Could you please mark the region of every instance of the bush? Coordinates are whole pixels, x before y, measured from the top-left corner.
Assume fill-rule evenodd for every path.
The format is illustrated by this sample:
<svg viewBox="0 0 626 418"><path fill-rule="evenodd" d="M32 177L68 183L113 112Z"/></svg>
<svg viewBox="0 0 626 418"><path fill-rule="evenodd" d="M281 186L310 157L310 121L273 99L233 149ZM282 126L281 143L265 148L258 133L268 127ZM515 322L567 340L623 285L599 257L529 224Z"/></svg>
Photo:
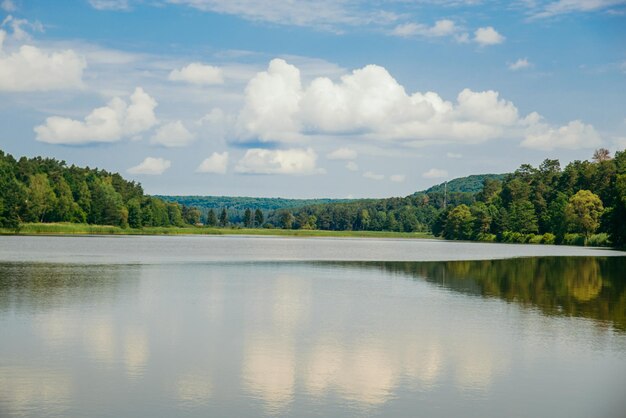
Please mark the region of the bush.
<svg viewBox="0 0 626 418"><path fill-rule="evenodd" d="M487 242L495 242L496 240L496 235L494 234L484 233L480 233L476 236L476 240L478 241Z"/></svg>
<svg viewBox="0 0 626 418"><path fill-rule="evenodd" d="M554 234L550 233L546 233L542 236L541 237L541 243L543 244L547 244L551 245L555 244L556 240L556 236Z"/></svg>
<svg viewBox="0 0 626 418"><path fill-rule="evenodd" d="M563 240L563 244L566 245L571 245L584 246L585 244L585 236L581 234L571 233L569 233L564 236Z"/></svg>
<svg viewBox="0 0 626 418"><path fill-rule="evenodd" d="M528 234L526 237L527 242L533 244L538 244L542 243L543 239L543 235Z"/></svg>
<svg viewBox="0 0 626 418"><path fill-rule="evenodd" d="M611 246L611 243L608 234L604 233L599 233L601 234L595 234L590 236L589 240L587 241L587 245L597 247L606 247Z"/></svg>
<svg viewBox="0 0 626 418"><path fill-rule="evenodd" d="M506 231L504 231L502 235L502 240L503 242L512 243L524 243L525 239L525 235L518 232Z"/></svg>

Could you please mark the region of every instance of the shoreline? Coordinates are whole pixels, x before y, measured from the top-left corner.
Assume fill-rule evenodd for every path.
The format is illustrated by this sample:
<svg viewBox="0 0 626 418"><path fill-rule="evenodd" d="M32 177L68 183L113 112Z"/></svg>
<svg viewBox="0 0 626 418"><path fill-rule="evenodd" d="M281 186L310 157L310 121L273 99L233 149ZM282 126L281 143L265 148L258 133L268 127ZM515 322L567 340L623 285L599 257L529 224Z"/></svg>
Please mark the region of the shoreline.
<svg viewBox="0 0 626 418"><path fill-rule="evenodd" d="M355 238L390 238L413 239L425 239L442 240L427 232L411 232L413 233L386 231L342 231L290 229L241 228L201 227L192 226L184 227L153 227L137 229L105 225L98 225L63 223L28 223L21 225L18 231L14 229L0 228L0 235L9 236L41 236L86 235L153 236L162 235L232 235L267 236L320 237Z"/></svg>

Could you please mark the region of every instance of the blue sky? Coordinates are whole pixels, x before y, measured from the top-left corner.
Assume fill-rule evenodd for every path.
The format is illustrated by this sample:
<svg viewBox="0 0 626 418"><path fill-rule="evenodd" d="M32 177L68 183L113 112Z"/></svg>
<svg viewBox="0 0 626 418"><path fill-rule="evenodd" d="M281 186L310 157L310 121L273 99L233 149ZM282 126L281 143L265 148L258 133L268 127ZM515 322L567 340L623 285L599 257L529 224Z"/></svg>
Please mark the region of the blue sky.
<svg viewBox="0 0 626 418"><path fill-rule="evenodd" d="M595 148L605 147L612 151L626 149L626 0L522 0L518 1L442 0L317 0L64 0L58 1L0 0L0 149L17 156L51 156L74 164L107 169L141 182L148 193L296 197L376 197L405 195L451 178L478 173L512 171L523 163L539 164L544 158L558 158L563 162L589 158Z"/></svg>

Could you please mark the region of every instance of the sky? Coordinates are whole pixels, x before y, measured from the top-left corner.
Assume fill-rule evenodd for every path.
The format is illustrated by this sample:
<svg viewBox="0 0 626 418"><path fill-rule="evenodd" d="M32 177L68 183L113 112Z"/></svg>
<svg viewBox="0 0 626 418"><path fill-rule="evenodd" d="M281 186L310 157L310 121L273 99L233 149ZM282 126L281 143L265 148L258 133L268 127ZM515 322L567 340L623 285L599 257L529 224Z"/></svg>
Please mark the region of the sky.
<svg viewBox="0 0 626 418"><path fill-rule="evenodd" d="M313 198L318 197L345 198L404 196L453 178L474 174L511 172L524 163L537 165L547 158L558 158L562 164L579 159L590 159L595 148L604 147L613 152L626 149L626 0L104 0L0 0L0 149L15 156L46 156L81 166L98 167L141 183L148 194Z"/></svg>

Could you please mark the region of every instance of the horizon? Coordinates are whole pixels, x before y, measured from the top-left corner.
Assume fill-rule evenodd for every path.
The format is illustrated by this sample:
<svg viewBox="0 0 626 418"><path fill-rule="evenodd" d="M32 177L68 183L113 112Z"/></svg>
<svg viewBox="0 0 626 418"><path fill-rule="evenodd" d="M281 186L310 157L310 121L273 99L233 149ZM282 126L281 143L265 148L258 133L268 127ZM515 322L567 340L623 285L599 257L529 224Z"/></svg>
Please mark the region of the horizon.
<svg viewBox="0 0 626 418"><path fill-rule="evenodd" d="M266 6L265 2L208 0L75 0L61 4L23 0L0 0L0 148L17 157L52 157L79 166L99 167L140 183L148 194L309 199L358 199L405 196L454 179L476 174L512 172L525 162L536 166L547 158L560 160L562 167L574 160L590 160L595 148L608 148L612 152L626 148L626 46L626 0L513 2L506 7L483 1L426 1L421 3L346 1L312 3L302 0Z"/></svg>

